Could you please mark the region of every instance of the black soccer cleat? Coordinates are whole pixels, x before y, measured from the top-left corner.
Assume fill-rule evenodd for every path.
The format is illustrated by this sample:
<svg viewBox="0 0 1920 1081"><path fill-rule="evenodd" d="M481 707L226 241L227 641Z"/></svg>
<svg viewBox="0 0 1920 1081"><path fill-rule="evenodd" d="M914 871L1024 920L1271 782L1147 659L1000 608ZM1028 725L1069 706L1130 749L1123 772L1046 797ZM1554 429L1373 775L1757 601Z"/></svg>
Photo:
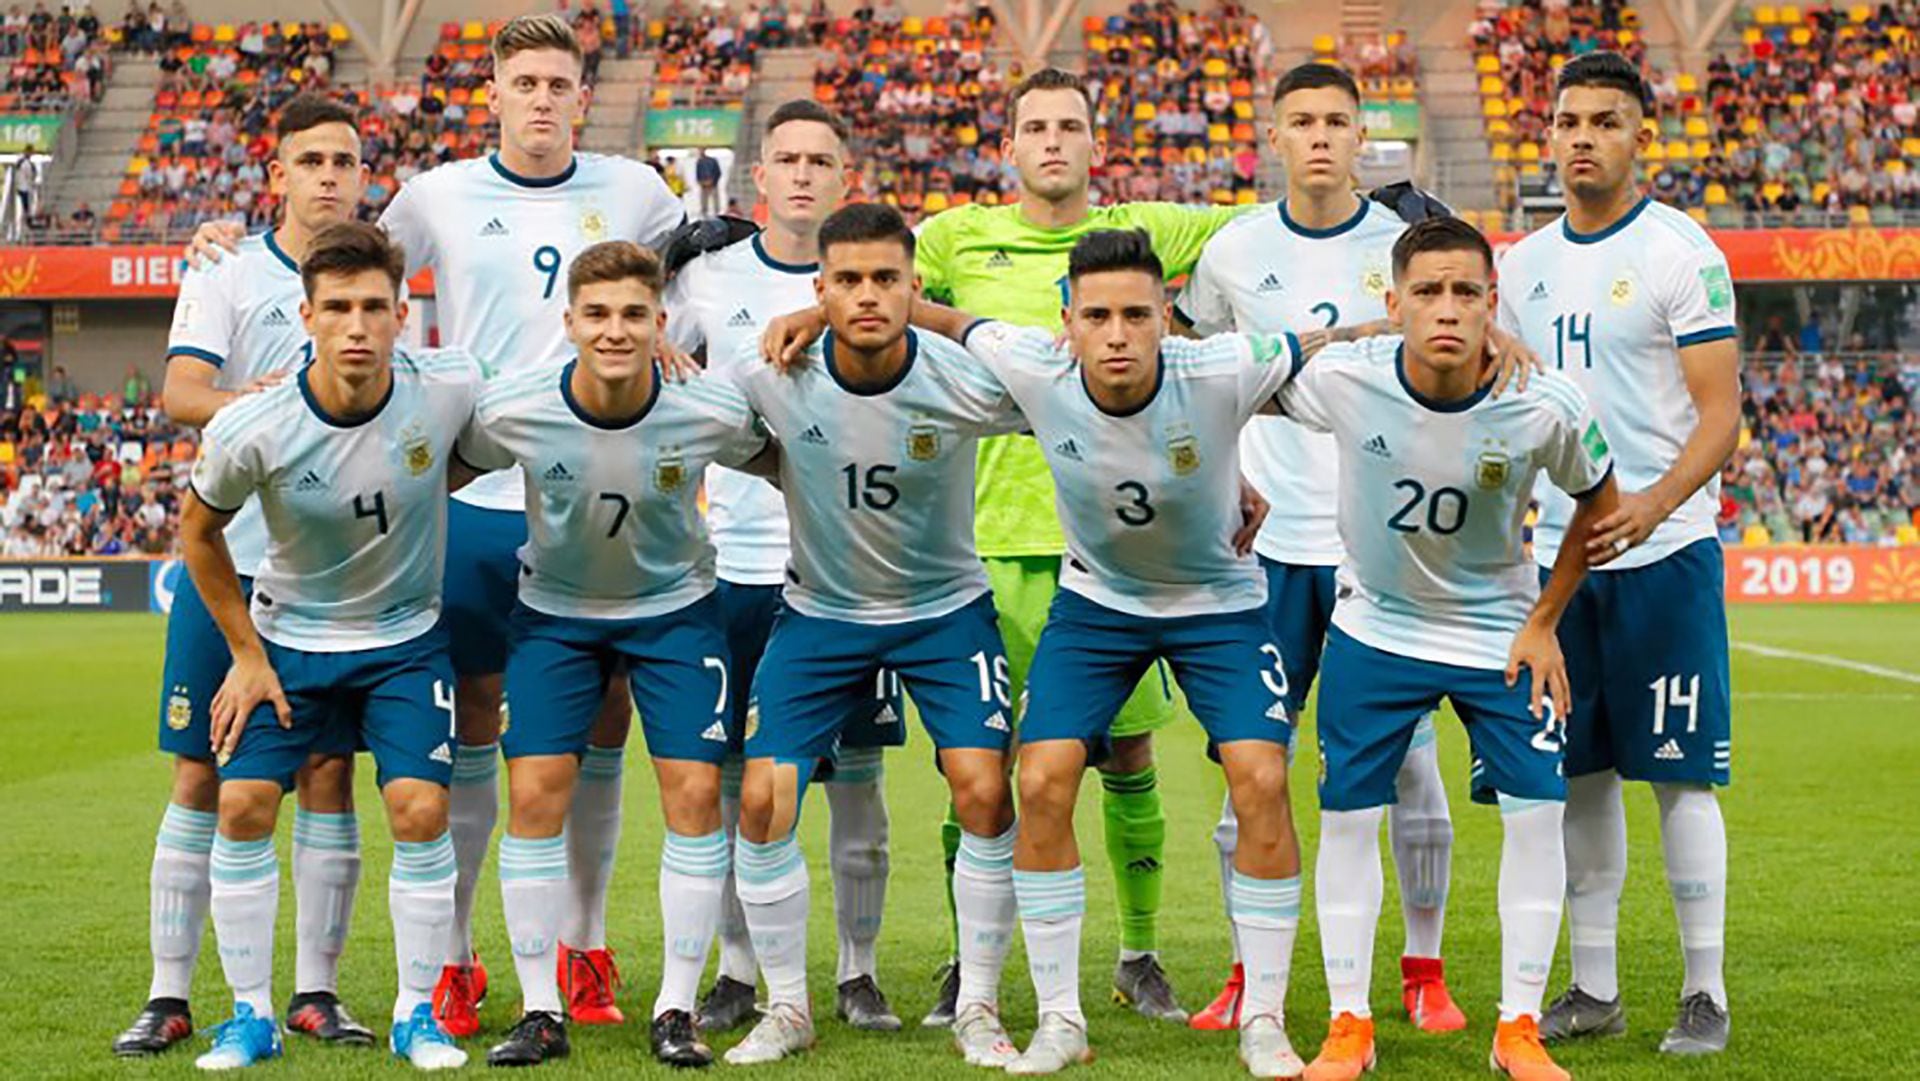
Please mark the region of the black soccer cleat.
<svg viewBox="0 0 1920 1081"><path fill-rule="evenodd" d="M705 1033L718 1033L736 1028L757 1016L754 986L721 974L699 1005L696 1020L697 1029Z"/></svg>
<svg viewBox="0 0 1920 1081"><path fill-rule="evenodd" d="M115 1038L112 1045L113 1054L120 1057L142 1057L160 1054L193 1035L194 1028L188 1004L185 1000L174 998L156 998L147 1002L132 1024Z"/></svg>
<svg viewBox="0 0 1920 1081"><path fill-rule="evenodd" d="M837 1015L852 1027L867 1031L893 1032L902 1029L902 1023L871 976L862 975L837 985Z"/></svg>
<svg viewBox="0 0 1920 1081"><path fill-rule="evenodd" d="M650 1028L650 1042L654 1058L663 1064L678 1068L702 1068L712 1065L714 1057L712 1050L700 1039L692 1014L687 1011L675 1009L666 1011L653 1019Z"/></svg>
<svg viewBox="0 0 1920 1081"><path fill-rule="evenodd" d="M323 1042L351 1046L372 1046L375 1041L374 1033L351 1016L333 992L305 992L294 995L288 1004L285 1016L287 1030L313 1037Z"/></svg>
<svg viewBox="0 0 1920 1081"><path fill-rule="evenodd" d="M559 1015L544 1011L529 1011L510 1029L505 1040L489 1050L487 1060L489 1066L504 1067L536 1066L548 1061L567 1057L571 1051L564 1020Z"/></svg>
<svg viewBox="0 0 1920 1081"><path fill-rule="evenodd" d="M940 984L935 1003L922 1020L921 1025L928 1028L950 1028L956 1019L960 981L959 964L956 958L947 962L935 976Z"/></svg>

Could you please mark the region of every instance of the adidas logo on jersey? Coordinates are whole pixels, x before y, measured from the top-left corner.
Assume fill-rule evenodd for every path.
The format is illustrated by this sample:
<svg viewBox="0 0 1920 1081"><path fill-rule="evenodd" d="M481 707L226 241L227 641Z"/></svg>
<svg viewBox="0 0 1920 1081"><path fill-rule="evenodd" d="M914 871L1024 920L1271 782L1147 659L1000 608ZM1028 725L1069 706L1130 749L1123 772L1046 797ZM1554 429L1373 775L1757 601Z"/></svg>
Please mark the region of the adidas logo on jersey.
<svg viewBox="0 0 1920 1081"><path fill-rule="evenodd" d="M1669 739L1654 752L1654 759L1661 761L1682 761L1685 757L1684 753L1678 744L1677 740Z"/></svg>
<svg viewBox="0 0 1920 1081"><path fill-rule="evenodd" d="M1009 255L1003 250L998 250L985 263L986 269L1006 269L1013 267L1013 262Z"/></svg>
<svg viewBox="0 0 1920 1081"><path fill-rule="evenodd" d="M452 752L448 743L442 742L429 755L430 760L437 763L451 765L453 758Z"/></svg>
<svg viewBox="0 0 1920 1081"><path fill-rule="evenodd" d="M480 230L478 235L483 238L490 237L503 237L509 235L509 230L503 222L496 217L489 220Z"/></svg>
<svg viewBox="0 0 1920 1081"><path fill-rule="evenodd" d="M724 726L721 722L717 721L703 731L701 739L705 740L725 743L727 738Z"/></svg>
<svg viewBox="0 0 1920 1081"><path fill-rule="evenodd" d="M822 446L827 445L828 439L818 424L814 424L805 429L799 437L799 442Z"/></svg>
<svg viewBox="0 0 1920 1081"><path fill-rule="evenodd" d="M1084 460L1080 449L1074 439L1070 437L1056 445L1055 450L1063 457L1078 462Z"/></svg>
<svg viewBox="0 0 1920 1081"><path fill-rule="evenodd" d="M268 328L283 328L291 325L291 320L281 307L276 306L263 317L261 325Z"/></svg>
<svg viewBox="0 0 1920 1081"><path fill-rule="evenodd" d="M877 727L884 727L899 723L899 717L890 704L882 707L881 711L874 717L872 724Z"/></svg>
<svg viewBox="0 0 1920 1081"><path fill-rule="evenodd" d="M983 723L985 727L994 730L1004 732L1010 732L1011 728L1003 711L997 711Z"/></svg>
<svg viewBox="0 0 1920 1081"><path fill-rule="evenodd" d="M552 482L570 482L576 479L567 468L563 462L556 462L543 473L543 479Z"/></svg>
<svg viewBox="0 0 1920 1081"><path fill-rule="evenodd" d="M1375 434L1362 444L1362 450L1381 458L1390 459L1392 454L1388 447L1383 435Z"/></svg>
<svg viewBox="0 0 1920 1081"><path fill-rule="evenodd" d="M1544 280L1535 282L1537 283L1529 293L1527 299L1531 301L1547 299L1550 295L1548 286Z"/></svg>
<svg viewBox="0 0 1920 1081"><path fill-rule="evenodd" d="M310 468L299 478L294 487L295 492L306 492L323 490L328 487L327 482Z"/></svg>
<svg viewBox="0 0 1920 1081"><path fill-rule="evenodd" d="M727 320L726 327L746 327L756 325L756 320L752 313L746 308L742 307Z"/></svg>
<svg viewBox="0 0 1920 1081"><path fill-rule="evenodd" d="M1285 286L1275 273L1270 272L1257 284L1256 291L1262 293L1268 293L1284 291Z"/></svg>
<svg viewBox="0 0 1920 1081"><path fill-rule="evenodd" d="M1288 720L1287 710L1284 702L1277 701L1264 713L1267 719L1280 722L1284 722Z"/></svg>

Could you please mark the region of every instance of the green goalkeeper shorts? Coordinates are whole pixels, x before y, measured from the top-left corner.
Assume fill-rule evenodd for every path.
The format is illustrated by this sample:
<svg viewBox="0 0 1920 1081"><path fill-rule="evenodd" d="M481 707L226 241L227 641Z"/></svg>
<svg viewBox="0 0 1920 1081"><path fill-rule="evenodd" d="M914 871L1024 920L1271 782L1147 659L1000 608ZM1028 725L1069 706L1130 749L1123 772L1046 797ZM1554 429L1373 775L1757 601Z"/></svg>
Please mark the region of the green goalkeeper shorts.
<svg viewBox="0 0 1920 1081"><path fill-rule="evenodd" d="M1025 556L984 559L1009 663L1014 700L1023 707L1026 678L1058 584L1061 556ZM1122 707L1111 728L1111 738L1146 735L1170 723L1177 716L1171 679L1163 662L1156 662Z"/></svg>

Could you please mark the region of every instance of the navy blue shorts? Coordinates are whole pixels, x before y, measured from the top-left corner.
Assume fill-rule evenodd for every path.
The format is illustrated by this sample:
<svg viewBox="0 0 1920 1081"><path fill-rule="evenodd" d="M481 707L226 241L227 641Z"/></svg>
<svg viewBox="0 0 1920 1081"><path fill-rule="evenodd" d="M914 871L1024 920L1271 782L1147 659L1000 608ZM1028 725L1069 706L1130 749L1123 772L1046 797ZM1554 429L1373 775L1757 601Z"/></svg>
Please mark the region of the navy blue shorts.
<svg viewBox="0 0 1920 1081"><path fill-rule="evenodd" d="M1575 701L1568 725L1566 768L1571 777L1612 769L1631 781L1727 785L1730 781L1731 707L1728 634L1725 614L1723 553L1717 540L1703 539L1648 566L1617 571L1599 570L1587 575L1564 615L1558 633Z"/></svg>
<svg viewBox="0 0 1920 1081"><path fill-rule="evenodd" d="M525 512L487 508L449 499L447 549L443 579L443 623L450 635L452 664L459 677L502 674L507 666L511 617L517 602L519 568L518 549L528 540Z"/></svg>
<svg viewBox="0 0 1920 1081"><path fill-rule="evenodd" d="M1320 793L1322 809L1333 811L1357 810L1397 803L1397 777L1421 720L1448 698L1465 724L1473 752L1471 795L1476 802L1495 803L1497 794L1532 800L1565 800L1565 781L1562 771L1564 728L1548 709L1544 721L1533 718L1528 709L1530 677L1525 671L1510 689L1502 671L1448 665L1394 654L1363 644L1336 627L1330 629L1322 664L1318 728L1322 759Z"/></svg>
<svg viewBox="0 0 1920 1081"><path fill-rule="evenodd" d="M1289 688L1282 652L1274 642L1264 609L1171 618L1149 618L1117 612L1062 587L1056 594L1038 644L1028 684L1028 704L1021 721L1021 739L1026 743L1075 738L1088 744L1090 762L1102 762L1110 749L1110 730L1122 703L1157 660L1165 661L1214 745L1250 739L1290 745L1293 730L1288 707Z"/></svg>
<svg viewBox="0 0 1920 1081"><path fill-rule="evenodd" d="M552 616L519 603L512 616L512 645L505 676L512 721L500 736L505 758L584 753L610 678L624 670L637 707L649 753L654 758L720 763L728 751L735 693L718 603L711 594L678 610L650 618L594 619Z"/></svg>
<svg viewBox="0 0 1920 1081"><path fill-rule="evenodd" d="M249 717L234 754L220 770L221 779L269 780L291 789L296 771L320 748L351 733L373 753L380 787L396 779L420 779L444 786L450 781L454 740L453 679L444 629L437 627L402 644L365 650L333 653L307 652L266 642L266 651L294 714L291 728L281 729L271 704L261 704Z"/></svg>
<svg viewBox="0 0 1920 1081"><path fill-rule="evenodd" d="M1281 651L1289 681L1288 706L1297 716L1305 707L1311 686L1318 673L1325 640L1336 598L1335 566L1282 564L1262 556L1258 559L1267 579L1268 596L1265 610L1273 638Z"/></svg>

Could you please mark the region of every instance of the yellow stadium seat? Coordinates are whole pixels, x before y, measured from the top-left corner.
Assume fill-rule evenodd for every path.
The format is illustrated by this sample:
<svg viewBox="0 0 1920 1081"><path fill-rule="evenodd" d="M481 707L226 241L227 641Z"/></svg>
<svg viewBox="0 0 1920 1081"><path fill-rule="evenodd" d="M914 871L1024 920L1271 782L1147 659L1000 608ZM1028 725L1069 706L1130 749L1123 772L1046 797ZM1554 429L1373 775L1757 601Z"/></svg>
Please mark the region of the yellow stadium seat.
<svg viewBox="0 0 1920 1081"><path fill-rule="evenodd" d="M1681 72L1676 79L1676 86L1678 91L1683 94L1689 94L1696 93L1699 89L1697 80L1691 73Z"/></svg>
<svg viewBox="0 0 1920 1081"><path fill-rule="evenodd" d="M1795 5L1783 5L1779 11L1779 20L1782 25L1793 25L1802 22L1802 15L1799 7Z"/></svg>
<svg viewBox="0 0 1920 1081"><path fill-rule="evenodd" d="M1743 43L1750 48L1758 44L1763 38L1762 30L1751 26L1743 29L1741 33Z"/></svg>
<svg viewBox="0 0 1920 1081"><path fill-rule="evenodd" d="M902 34L908 37L919 37L924 31L924 21L919 16L908 16L903 19L900 29Z"/></svg>
<svg viewBox="0 0 1920 1081"><path fill-rule="evenodd" d="M222 23L215 28L213 40L217 43L226 44L231 43L237 40L237 33L233 25Z"/></svg>
<svg viewBox="0 0 1920 1081"><path fill-rule="evenodd" d="M1686 210L1687 215L1701 225L1704 226L1708 224L1709 218L1706 210L1701 207L1691 207Z"/></svg>
<svg viewBox="0 0 1920 1081"><path fill-rule="evenodd" d="M1251 101L1243 100L1233 101L1232 112L1236 120L1245 121L1252 121L1255 117L1255 109Z"/></svg>
<svg viewBox="0 0 1920 1081"><path fill-rule="evenodd" d="M1848 10L1848 20L1859 25L1865 23L1872 17L1872 8L1867 5L1853 5Z"/></svg>
<svg viewBox="0 0 1920 1081"><path fill-rule="evenodd" d="M1211 79L1224 79L1228 77L1230 71L1225 60L1219 57L1209 57L1204 61L1202 71L1205 77Z"/></svg>
<svg viewBox="0 0 1920 1081"><path fill-rule="evenodd" d="M1741 141L1734 139L1728 139L1722 145L1721 150L1722 154L1730 157L1741 149Z"/></svg>
<svg viewBox="0 0 1920 1081"><path fill-rule="evenodd" d="M1911 524L1902 524L1896 528L1896 542L1903 546L1910 546L1920 542L1920 529Z"/></svg>
<svg viewBox="0 0 1920 1081"><path fill-rule="evenodd" d="M1503 119L1490 119L1487 125L1487 132L1491 137L1504 138L1512 134L1511 126Z"/></svg>
<svg viewBox="0 0 1920 1081"><path fill-rule="evenodd" d="M1748 136L1753 136L1759 133L1760 127L1758 120L1752 116L1745 116L1741 122L1740 129L1742 134Z"/></svg>
<svg viewBox="0 0 1920 1081"><path fill-rule="evenodd" d="M947 195L943 192L935 191L927 194L923 202L923 209L927 214L937 213L949 208L950 203Z"/></svg>
<svg viewBox="0 0 1920 1081"><path fill-rule="evenodd" d="M1891 176L1899 176L1904 174L1907 170L1907 166L1906 162L1900 159L1890 159L1884 163L1884 172Z"/></svg>
<svg viewBox="0 0 1920 1081"><path fill-rule="evenodd" d="M1619 42L1622 46L1629 45L1638 38L1634 29L1624 28L1618 32L1618 38Z"/></svg>
<svg viewBox="0 0 1920 1081"><path fill-rule="evenodd" d="M1729 204L1729 195L1724 185L1717 183L1711 183L1705 188L1704 199L1707 206L1723 206Z"/></svg>
<svg viewBox="0 0 1920 1081"><path fill-rule="evenodd" d="M1796 46L1805 46L1809 44L1812 37L1812 32L1808 27L1801 25L1793 27L1789 34L1789 41Z"/></svg>
<svg viewBox="0 0 1920 1081"><path fill-rule="evenodd" d="M1661 141L1655 141L1649 144L1643 155L1644 161L1657 162L1666 160L1667 156L1665 146Z"/></svg>
<svg viewBox="0 0 1920 1081"><path fill-rule="evenodd" d="M1134 130L1133 136L1136 143L1143 145L1152 143L1156 137L1152 129L1146 126L1137 126Z"/></svg>
<svg viewBox="0 0 1920 1081"><path fill-rule="evenodd" d="M461 40L472 42L485 40L486 36L485 24L478 20L469 20L462 25Z"/></svg>
<svg viewBox="0 0 1920 1081"><path fill-rule="evenodd" d="M1504 100L1497 98L1488 98L1483 103L1483 116L1489 118L1499 118L1507 115L1506 104Z"/></svg>
<svg viewBox="0 0 1920 1081"><path fill-rule="evenodd" d="M1514 150L1510 144L1502 142L1495 142L1491 148L1491 159L1495 162L1507 162L1512 160Z"/></svg>
<svg viewBox="0 0 1920 1081"><path fill-rule="evenodd" d="M1790 93L1788 100L1790 108L1796 111L1803 110L1807 104L1808 100L1806 94L1796 93Z"/></svg>
<svg viewBox="0 0 1920 1081"><path fill-rule="evenodd" d="M1812 200L1816 205L1824 204L1831 191L1831 185L1827 182L1821 181L1814 184L1812 191Z"/></svg>
<svg viewBox="0 0 1920 1081"><path fill-rule="evenodd" d="M1857 205L1849 208L1848 215L1850 225L1857 227L1866 227L1872 225L1872 218L1871 213L1867 207Z"/></svg>
<svg viewBox="0 0 1920 1081"><path fill-rule="evenodd" d="M1538 179L1544 175L1542 167L1537 163L1530 163L1522 166L1520 173L1522 178L1530 180Z"/></svg>
<svg viewBox="0 0 1920 1081"><path fill-rule="evenodd" d="M1691 138L1704 138L1711 134L1710 128L1706 120L1702 117L1695 116L1688 118L1685 122L1685 134Z"/></svg>
<svg viewBox="0 0 1920 1081"><path fill-rule="evenodd" d="M1777 201L1785 191L1784 185L1776 181L1769 181L1763 185L1761 192L1763 199L1770 203Z"/></svg>
<svg viewBox="0 0 1920 1081"><path fill-rule="evenodd" d="M1330 56L1335 53L1336 45L1334 38L1327 34L1319 34L1313 40L1313 51L1319 56Z"/></svg>
<svg viewBox="0 0 1920 1081"><path fill-rule="evenodd" d="M1207 160L1208 155L1205 147L1195 146L1186 149L1184 157L1187 162L1197 165L1203 165Z"/></svg>
<svg viewBox="0 0 1920 1081"><path fill-rule="evenodd" d="M1489 97L1503 95L1505 87L1503 81L1496 75L1482 76L1480 83L1480 91L1483 96Z"/></svg>
<svg viewBox="0 0 1920 1081"><path fill-rule="evenodd" d="M1902 140L1902 154L1908 157L1920 158L1920 137L1914 137L1910 136Z"/></svg>
<svg viewBox="0 0 1920 1081"><path fill-rule="evenodd" d="M1691 145L1691 155L1694 159L1703 161L1713 155L1712 143L1706 139L1695 139Z"/></svg>
<svg viewBox="0 0 1920 1081"><path fill-rule="evenodd" d="M1223 144L1231 141L1231 130L1228 125L1221 123L1210 124L1208 131L1208 142L1215 144Z"/></svg>
<svg viewBox="0 0 1920 1081"><path fill-rule="evenodd" d="M1418 94L1418 83L1413 77L1401 76L1393 78L1390 89L1391 94L1396 100L1409 101L1414 100Z"/></svg>
<svg viewBox="0 0 1920 1081"><path fill-rule="evenodd" d="M304 30L303 24L298 21L289 20L282 24L282 31L285 36L289 37L293 37L301 34Z"/></svg>
<svg viewBox="0 0 1920 1081"><path fill-rule="evenodd" d="M142 174L152 166L149 159L143 156L134 156L129 162L127 170L128 175L137 176Z"/></svg>
<svg viewBox="0 0 1920 1081"><path fill-rule="evenodd" d="M344 24L336 22L331 24L328 29L328 36L331 41L337 44L342 44L351 40L351 33Z"/></svg>
<svg viewBox="0 0 1920 1081"><path fill-rule="evenodd" d="M1247 188L1235 192L1234 201L1236 205L1251 205L1258 202L1259 193L1255 189Z"/></svg>
<svg viewBox="0 0 1920 1081"><path fill-rule="evenodd" d="M1541 148L1539 144L1532 142L1523 142L1518 149L1519 159L1524 163L1534 163L1539 161L1542 156Z"/></svg>
<svg viewBox="0 0 1920 1081"><path fill-rule="evenodd" d="M485 107L488 103L488 98L485 86L484 84L473 89L470 98L470 105L473 107Z"/></svg>
<svg viewBox="0 0 1920 1081"><path fill-rule="evenodd" d="M1770 544L1772 540L1770 532L1765 525L1754 523L1745 528L1742 537L1742 545L1748 547L1761 547Z"/></svg>
<svg viewBox="0 0 1920 1081"><path fill-rule="evenodd" d="M1648 117L1643 119L1643 127L1657 139L1661 134L1660 124L1656 118Z"/></svg>
<svg viewBox="0 0 1920 1081"><path fill-rule="evenodd" d="M1155 118L1157 110L1153 102L1141 101L1135 104L1133 112L1133 119L1138 122L1150 122Z"/></svg>
<svg viewBox="0 0 1920 1081"><path fill-rule="evenodd" d="M1668 142L1666 146L1666 155L1669 160L1682 161L1688 160L1692 153L1689 145L1686 141L1676 139Z"/></svg>
<svg viewBox="0 0 1920 1081"><path fill-rule="evenodd" d="M1475 67L1476 72L1483 75L1492 74L1498 74L1500 69L1497 57L1490 53L1482 53L1477 56Z"/></svg>
<svg viewBox="0 0 1920 1081"><path fill-rule="evenodd" d="M1779 14L1775 7L1768 5L1760 5L1753 8L1753 16L1756 23L1764 26L1775 25L1780 22Z"/></svg>
<svg viewBox="0 0 1920 1081"><path fill-rule="evenodd" d="M1087 49L1089 53L1103 53L1107 51L1107 40L1105 35L1089 35L1086 40Z"/></svg>

